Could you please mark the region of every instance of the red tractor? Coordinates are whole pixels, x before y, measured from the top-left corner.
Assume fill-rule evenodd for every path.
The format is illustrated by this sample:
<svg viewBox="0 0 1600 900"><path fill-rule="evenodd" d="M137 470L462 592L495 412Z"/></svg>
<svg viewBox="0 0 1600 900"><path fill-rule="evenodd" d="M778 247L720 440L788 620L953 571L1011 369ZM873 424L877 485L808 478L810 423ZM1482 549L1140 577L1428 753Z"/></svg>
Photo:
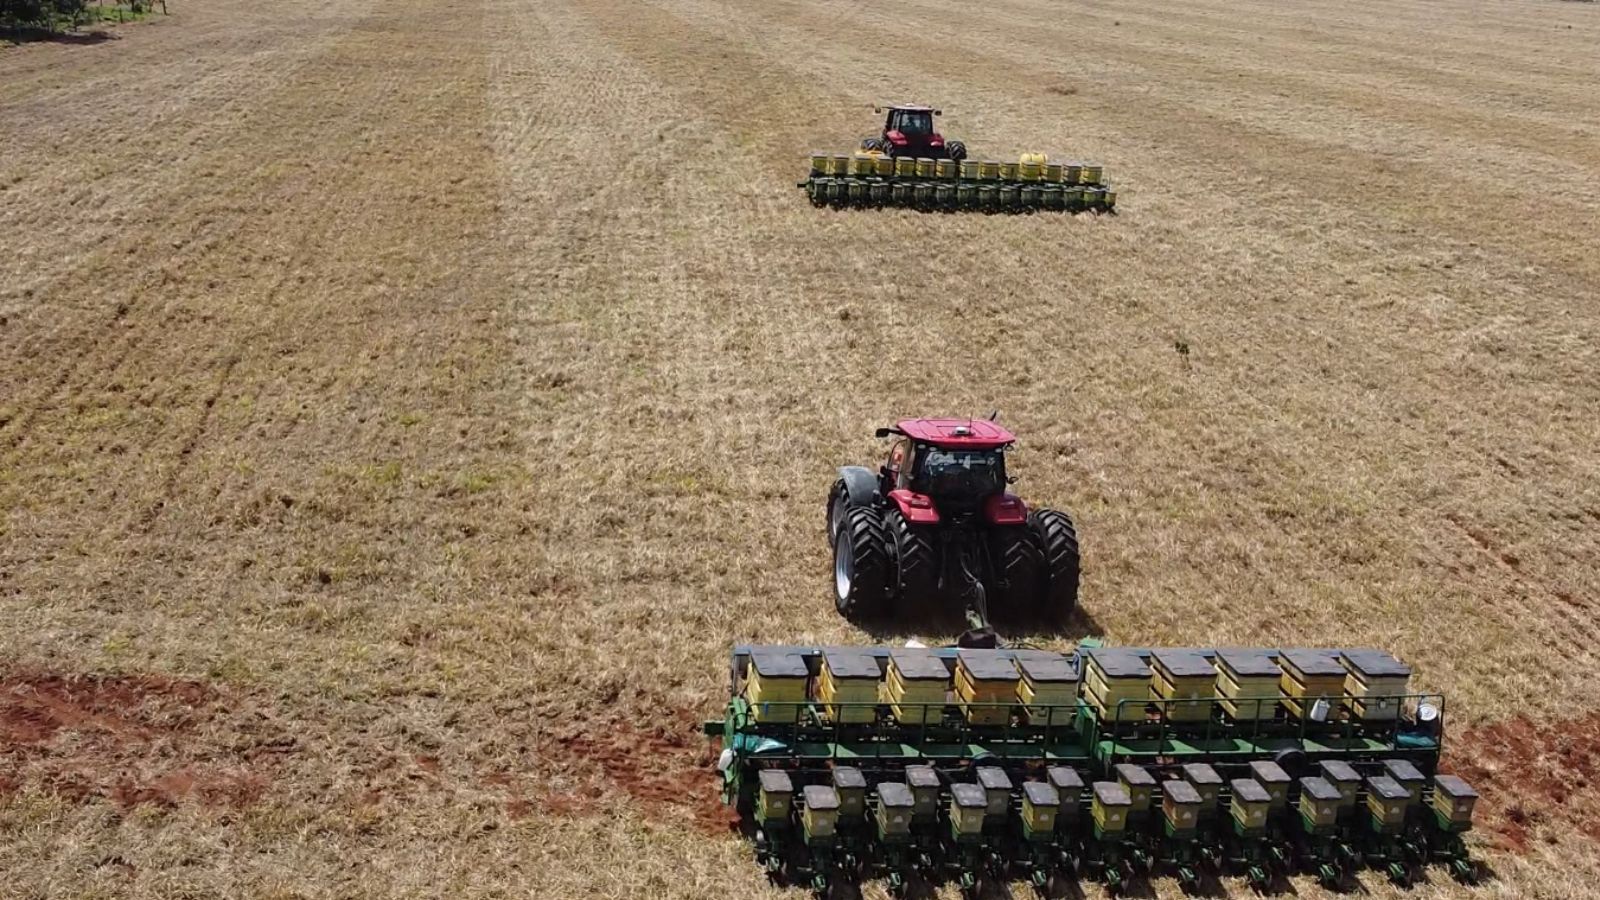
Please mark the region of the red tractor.
<svg viewBox="0 0 1600 900"><path fill-rule="evenodd" d="M965 613L975 632L987 632L990 602L1005 616L1060 623L1075 609L1079 585L1079 550L1074 524L1064 512L1042 508L1031 510L1006 488L1016 480L1006 474L1005 457L1017 438L990 419L907 419L875 433L880 438L893 437L886 463L875 474L860 466L841 467L828 501L828 532L833 551L836 608L852 620L911 613L926 604L957 598L965 600Z"/></svg>
<svg viewBox="0 0 1600 900"><path fill-rule="evenodd" d="M959 161L967 157L965 145L960 141L947 141L934 128L934 117L942 114L941 110L925 106L895 105L887 108L887 114L881 135L865 138L861 143L864 150L880 152L892 157L947 158ZM875 112L884 113L885 108L875 108Z"/></svg>

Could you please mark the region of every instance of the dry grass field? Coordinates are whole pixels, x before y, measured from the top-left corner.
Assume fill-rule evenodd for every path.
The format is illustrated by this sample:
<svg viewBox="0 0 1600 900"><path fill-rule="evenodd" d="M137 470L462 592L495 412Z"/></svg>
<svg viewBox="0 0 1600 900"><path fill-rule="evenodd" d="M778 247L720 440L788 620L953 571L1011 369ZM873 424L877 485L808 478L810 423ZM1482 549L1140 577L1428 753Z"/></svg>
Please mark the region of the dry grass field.
<svg viewBox="0 0 1600 900"><path fill-rule="evenodd" d="M1497 877L1474 897L1592 896L1600 853L1600 6L1549 0L1355 0L1351 3L851 0L178 0L169 16L93 44L0 46L0 885L15 897L745 897L770 891L717 807L696 724L724 700L726 652L734 641L875 641L832 613L822 518L833 467L878 454L870 428L903 413L1000 411L1024 439L1014 462L1024 496L1075 511L1085 538L1084 616L1070 634L1030 636L1063 647L1087 631L1127 644L1382 644L1452 698L1451 758L1491 795L1479 842ZM1121 191L1122 216L986 217L814 210L794 188L806 151L853 146L882 99L928 100L979 156L1036 149L1101 161ZM1439 876L1410 896L1460 895Z"/></svg>

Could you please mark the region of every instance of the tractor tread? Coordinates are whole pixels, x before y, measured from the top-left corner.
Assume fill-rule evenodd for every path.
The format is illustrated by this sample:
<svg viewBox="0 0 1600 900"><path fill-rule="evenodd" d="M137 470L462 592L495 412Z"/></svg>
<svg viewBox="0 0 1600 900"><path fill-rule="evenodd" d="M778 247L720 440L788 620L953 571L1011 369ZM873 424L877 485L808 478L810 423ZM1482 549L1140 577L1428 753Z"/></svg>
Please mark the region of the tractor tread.
<svg viewBox="0 0 1600 900"><path fill-rule="evenodd" d="M1028 517L1031 528L1038 536L1043 552L1043 569L1038 611L1047 618L1060 622L1069 617L1076 607L1079 592L1080 570L1079 544L1075 527L1067 513L1052 509L1042 508L1030 512Z"/></svg>
<svg viewBox="0 0 1600 900"><path fill-rule="evenodd" d="M932 600L937 586L937 560L932 542L926 529L912 524L898 508L891 508L884 515L885 521L891 536L896 557L894 599L903 611L909 609L911 602L926 603Z"/></svg>
<svg viewBox="0 0 1600 900"><path fill-rule="evenodd" d="M1035 531L1025 526L1006 526L993 529L990 540L994 562L1000 570L989 589L993 604L990 614L1015 619L1031 611L1042 583L1043 565L1043 551ZM1003 579L1005 586L999 585Z"/></svg>
<svg viewBox="0 0 1600 900"><path fill-rule="evenodd" d="M835 554L850 552L853 563L853 573L849 595L841 598L836 584L836 606L840 613L851 619L868 619L876 617L887 611L891 573L893 568L891 556L892 539L881 512L870 506L849 507L836 540Z"/></svg>
<svg viewBox="0 0 1600 900"><path fill-rule="evenodd" d="M829 547L832 548L837 536L838 526L843 516L836 517L836 508L841 509L847 504L847 490L845 480L841 478L836 480L830 492L827 505L825 510L827 535Z"/></svg>

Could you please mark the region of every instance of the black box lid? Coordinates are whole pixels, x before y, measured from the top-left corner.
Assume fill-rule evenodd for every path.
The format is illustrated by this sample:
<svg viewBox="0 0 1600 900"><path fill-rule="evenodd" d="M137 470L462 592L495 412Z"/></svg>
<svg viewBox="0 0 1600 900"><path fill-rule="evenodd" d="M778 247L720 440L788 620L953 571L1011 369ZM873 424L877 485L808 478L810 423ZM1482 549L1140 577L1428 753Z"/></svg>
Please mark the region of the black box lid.
<svg viewBox="0 0 1600 900"><path fill-rule="evenodd" d="M958 783L951 786L952 797L958 807L966 808L983 807L987 805L987 795L983 788L974 784Z"/></svg>
<svg viewBox="0 0 1600 900"><path fill-rule="evenodd" d="M1257 677L1276 676L1280 674L1279 667L1268 654L1260 650L1244 649L1226 649L1216 651L1216 659L1223 668L1240 677Z"/></svg>
<svg viewBox="0 0 1600 900"><path fill-rule="evenodd" d="M961 664L973 679L980 681L1006 681L1015 680L1018 676L1016 664L1008 656L1002 655L1004 651L994 650L965 648L958 651L958 658Z"/></svg>
<svg viewBox="0 0 1600 900"><path fill-rule="evenodd" d="M1149 666L1139 654L1127 650L1111 648L1097 648L1086 651L1088 658L1109 678L1115 679L1128 678L1149 678Z"/></svg>
<svg viewBox="0 0 1600 900"><path fill-rule="evenodd" d="M1076 770L1066 766L1053 766L1046 771L1051 784L1061 790L1067 790L1080 791L1084 786L1084 782Z"/></svg>
<svg viewBox="0 0 1600 900"><path fill-rule="evenodd" d="M1096 800L1105 806L1131 806L1132 799L1128 791L1118 783L1112 782L1094 782L1092 789Z"/></svg>
<svg viewBox="0 0 1600 900"><path fill-rule="evenodd" d="M895 648L890 651L890 658L902 678L909 680L948 680L949 671L938 657L926 648Z"/></svg>
<svg viewBox="0 0 1600 900"><path fill-rule="evenodd" d="M837 678L862 678L877 679L882 673L876 660L866 653L850 649L830 648L823 651L825 662L831 674Z"/></svg>
<svg viewBox="0 0 1600 900"><path fill-rule="evenodd" d="M1143 767L1135 764L1123 763L1115 766L1114 770L1121 781L1131 786L1141 787L1148 786L1154 786L1156 782L1154 777Z"/></svg>
<svg viewBox="0 0 1600 900"><path fill-rule="evenodd" d="M808 808L823 810L839 809L840 799L834 788L824 785L809 785L803 789L804 805Z"/></svg>
<svg viewBox="0 0 1600 900"><path fill-rule="evenodd" d="M1271 796L1261 784L1253 779L1234 779L1229 782L1232 793L1245 803L1262 803L1271 801Z"/></svg>
<svg viewBox="0 0 1600 900"><path fill-rule="evenodd" d="M1287 667L1309 677L1342 676L1346 672L1341 663L1332 655L1326 651L1312 650L1289 650L1283 652L1281 658Z"/></svg>
<svg viewBox="0 0 1600 900"><path fill-rule="evenodd" d="M1011 781L1004 769L993 766L981 766L976 771L978 782L984 789L995 790L1010 790L1013 786Z"/></svg>
<svg viewBox="0 0 1600 900"><path fill-rule="evenodd" d="M1029 680L1040 683L1069 683L1077 681L1077 671L1071 662L1059 654L1036 651L1015 651L1016 665Z"/></svg>
<svg viewBox="0 0 1600 900"><path fill-rule="evenodd" d="M1026 798L1032 805L1053 807L1060 806L1061 800L1058 791L1052 785L1042 782L1026 782L1023 786L1023 791Z"/></svg>
<svg viewBox="0 0 1600 900"><path fill-rule="evenodd" d="M877 794L880 804L885 807L898 808L910 807L914 805L914 798L910 788L906 784L895 782L885 782L877 785Z"/></svg>
<svg viewBox="0 0 1600 900"><path fill-rule="evenodd" d="M1348 667L1362 677L1373 678L1410 677L1411 669L1388 652L1373 650L1344 651L1343 657Z"/></svg>
<svg viewBox="0 0 1600 900"><path fill-rule="evenodd" d="M1162 782L1162 788L1166 797L1171 799L1175 804L1186 805L1199 804L1202 800L1201 796L1196 788L1186 781L1178 780L1170 780Z"/></svg>
<svg viewBox="0 0 1600 900"><path fill-rule="evenodd" d="M1335 801L1341 798L1341 793L1335 786L1320 776L1307 776L1300 779L1300 784L1302 791L1316 801Z"/></svg>
<svg viewBox="0 0 1600 900"><path fill-rule="evenodd" d="M1162 649L1153 651L1152 655L1156 669L1164 671L1174 678L1190 678L1203 677L1210 678L1215 676L1215 668L1212 663L1199 653L1192 650Z"/></svg>
<svg viewBox="0 0 1600 900"><path fill-rule="evenodd" d="M798 654L791 651L759 649L751 651L752 666L762 678L805 678L809 674L803 658Z"/></svg>
<svg viewBox="0 0 1600 900"><path fill-rule="evenodd" d="M833 784L836 788L845 789L864 789L866 785L865 777L859 768L848 766L838 766L833 769L832 776Z"/></svg>
<svg viewBox="0 0 1600 900"><path fill-rule="evenodd" d="M789 775L786 771L771 769L764 769L759 771L758 779L761 790L771 793L793 793L793 785Z"/></svg>
<svg viewBox="0 0 1600 900"><path fill-rule="evenodd" d="M1368 790L1383 799L1390 800L1407 799L1410 795L1409 791L1393 779L1387 776L1373 776L1366 780Z"/></svg>

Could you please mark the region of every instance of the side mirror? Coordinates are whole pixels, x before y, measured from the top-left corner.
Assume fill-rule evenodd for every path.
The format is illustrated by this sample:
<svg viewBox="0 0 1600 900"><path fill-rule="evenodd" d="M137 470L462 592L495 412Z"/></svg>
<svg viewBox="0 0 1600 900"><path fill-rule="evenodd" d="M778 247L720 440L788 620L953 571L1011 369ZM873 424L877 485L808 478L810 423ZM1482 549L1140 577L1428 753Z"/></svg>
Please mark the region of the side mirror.
<svg viewBox="0 0 1600 900"><path fill-rule="evenodd" d="M1005 483L1009 485L1015 485L1019 480L1017 476L1008 475L1005 480Z"/></svg>
<svg viewBox="0 0 1600 900"><path fill-rule="evenodd" d="M888 437L893 433L892 429L887 427L880 427L875 430L874 434L876 438L881 439Z"/></svg>
<svg viewBox="0 0 1600 900"><path fill-rule="evenodd" d="M933 110L933 115L938 116L942 116L942 110L938 109Z"/></svg>

